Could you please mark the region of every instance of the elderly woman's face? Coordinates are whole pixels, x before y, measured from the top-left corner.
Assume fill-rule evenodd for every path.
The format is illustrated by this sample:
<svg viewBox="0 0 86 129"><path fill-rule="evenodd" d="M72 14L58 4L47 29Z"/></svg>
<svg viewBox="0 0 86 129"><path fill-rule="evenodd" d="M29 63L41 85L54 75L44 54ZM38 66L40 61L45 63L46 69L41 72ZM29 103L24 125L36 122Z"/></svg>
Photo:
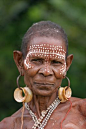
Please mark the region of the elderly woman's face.
<svg viewBox="0 0 86 129"><path fill-rule="evenodd" d="M62 38L57 39L44 37L36 37L34 38L33 38L28 46L28 51L25 59L24 60L24 78L25 84L29 87L30 87L34 94L39 95L49 96L50 95L56 91L60 87L62 80L62 79L66 74L66 59L65 61L66 55L66 49L65 45L64 40L60 39Z"/></svg>

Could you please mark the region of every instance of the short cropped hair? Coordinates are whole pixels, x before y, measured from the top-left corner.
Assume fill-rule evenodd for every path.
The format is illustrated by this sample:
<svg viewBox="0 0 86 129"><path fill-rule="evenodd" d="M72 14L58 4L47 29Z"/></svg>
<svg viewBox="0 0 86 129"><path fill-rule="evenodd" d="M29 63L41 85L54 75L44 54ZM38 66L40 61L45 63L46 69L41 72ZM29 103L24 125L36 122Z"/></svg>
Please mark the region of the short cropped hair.
<svg viewBox="0 0 86 129"><path fill-rule="evenodd" d="M66 58L68 54L68 39L66 34L62 27L55 23L50 21L42 21L38 22L32 25L27 31L24 36L22 40L21 51L23 55L24 59L27 53L27 47L31 40L32 39L36 36L45 37L52 37L56 39L60 36L65 42L66 50Z"/></svg>

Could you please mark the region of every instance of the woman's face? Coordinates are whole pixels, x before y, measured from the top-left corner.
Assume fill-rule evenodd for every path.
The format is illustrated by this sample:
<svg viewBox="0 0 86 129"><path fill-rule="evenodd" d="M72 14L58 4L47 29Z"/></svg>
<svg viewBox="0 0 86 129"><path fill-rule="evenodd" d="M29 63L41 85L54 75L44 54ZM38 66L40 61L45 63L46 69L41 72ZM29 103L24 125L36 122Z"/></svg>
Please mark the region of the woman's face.
<svg viewBox="0 0 86 129"><path fill-rule="evenodd" d="M49 96L55 92L57 91L61 84L63 78L66 74L66 59L65 61L66 55L66 49L64 40L60 39L62 38L56 39L49 37L34 37L31 41L27 48L28 48L26 58L24 60L24 80L26 85L31 89L34 94L38 95Z"/></svg>

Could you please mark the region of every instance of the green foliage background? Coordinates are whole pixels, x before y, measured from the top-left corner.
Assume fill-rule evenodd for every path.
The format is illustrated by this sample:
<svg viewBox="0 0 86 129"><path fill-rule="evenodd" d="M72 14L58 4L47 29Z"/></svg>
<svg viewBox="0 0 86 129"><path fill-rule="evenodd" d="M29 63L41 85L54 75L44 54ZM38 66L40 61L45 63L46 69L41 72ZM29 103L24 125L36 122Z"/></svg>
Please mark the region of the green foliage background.
<svg viewBox="0 0 86 129"><path fill-rule="evenodd" d="M22 39L23 36L26 31L32 24L41 20L49 20L55 22L60 25L64 28L68 36L69 44L69 54L73 53L74 57L74 59L71 67L67 75L70 79L71 83L71 87L73 92L72 96L74 96L82 98L86 98L86 46L86 0L35 0L1 0L0 3L0 120L12 114L22 106L22 104L18 104L14 101L13 96L14 89L17 87L16 84L16 79L19 74L19 73L15 65L13 58L13 50L17 49L20 50L21 43ZM23 85L23 79L22 77L21 85Z"/></svg>

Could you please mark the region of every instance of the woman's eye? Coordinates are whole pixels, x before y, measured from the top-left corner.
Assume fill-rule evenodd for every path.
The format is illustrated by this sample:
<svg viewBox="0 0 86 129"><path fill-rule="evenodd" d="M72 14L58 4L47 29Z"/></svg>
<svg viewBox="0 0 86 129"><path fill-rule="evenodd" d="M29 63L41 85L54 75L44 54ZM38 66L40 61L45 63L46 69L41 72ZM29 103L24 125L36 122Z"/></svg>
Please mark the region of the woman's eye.
<svg viewBox="0 0 86 129"><path fill-rule="evenodd" d="M30 61L38 61L38 59L33 59Z"/></svg>
<svg viewBox="0 0 86 129"><path fill-rule="evenodd" d="M31 62L40 62L41 64L42 60L40 59L31 59Z"/></svg>
<svg viewBox="0 0 86 129"><path fill-rule="evenodd" d="M55 64L62 64L62 62L55 60L53 60L52 63Z"/></svg>

